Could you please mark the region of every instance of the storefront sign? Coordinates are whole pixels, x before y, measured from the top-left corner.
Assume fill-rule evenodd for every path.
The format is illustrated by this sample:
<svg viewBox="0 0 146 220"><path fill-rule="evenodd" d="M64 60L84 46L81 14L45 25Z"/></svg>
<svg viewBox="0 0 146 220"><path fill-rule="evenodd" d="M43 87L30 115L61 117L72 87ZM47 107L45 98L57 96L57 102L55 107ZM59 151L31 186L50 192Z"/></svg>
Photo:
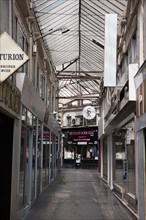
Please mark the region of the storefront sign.
<svg viewBox="0 0 146 220"><path fill-rule="evenodd" d="M10 80L5 81L4 83L0 84L0 99L1 103L2 103L10 109L14 111L15 113L20 114L21 99L21 95L20 91L16 88Z"/></svg>
<svg viewBox="0 0 146 220"><path fill-rule="evenodd" d="M2 82L10 76L19 68L25 63L29 60L29 58L24 52L16 43L5 31L4 33L0 35L0 83Z"/></svg>
<svg viewBox="0 0 146 220"><path fill-rule="evenodd" d="M91 106L86 106L83 110L83 117L89 120L94 118L96 114L95 108Z"/></svg>
<svg viewBox="0 0 146 220"><path fill-rule="evenodd" d="M67 138L68 144L70 143L74 145L74 144L79 145L85 145L89 144L90 145L97 144L97 130L81 130L83 131L76 130L72 131L74 130L67 132Z"/></svg>

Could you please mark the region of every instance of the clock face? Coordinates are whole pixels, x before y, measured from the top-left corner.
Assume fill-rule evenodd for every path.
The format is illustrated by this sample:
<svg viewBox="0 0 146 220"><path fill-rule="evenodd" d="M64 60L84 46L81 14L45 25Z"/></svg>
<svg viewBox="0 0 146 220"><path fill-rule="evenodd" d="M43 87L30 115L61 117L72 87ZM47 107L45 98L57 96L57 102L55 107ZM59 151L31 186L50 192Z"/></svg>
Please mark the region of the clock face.
<svg viewBox="0 0 146 220"><path fill-rule="evenodd" d="M86 106L83 110L83 117L89 120L94 118L96 114L95 108L91 106Z"/></svg>

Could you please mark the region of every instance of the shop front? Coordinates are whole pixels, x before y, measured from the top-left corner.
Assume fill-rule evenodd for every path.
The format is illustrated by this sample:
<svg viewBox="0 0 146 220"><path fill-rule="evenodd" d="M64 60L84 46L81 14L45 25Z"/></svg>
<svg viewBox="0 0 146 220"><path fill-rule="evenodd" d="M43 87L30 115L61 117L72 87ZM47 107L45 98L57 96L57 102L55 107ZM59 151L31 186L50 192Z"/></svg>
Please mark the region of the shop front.
<svg viewBox="0 0 146 220"><path fill-rule="evenodd" d="M19 90L14 86L10 80L9 80L2 82L0 85L0 147L1 151L0 170L0 201L2 205L1 206L1 218L4 219L10 219L11 213L12 202L11 201L13 192L14 180L13 172L14 168L14 162L17 162L17 157L15 153L16 150L18 150L19 136L18 138L19 126L19 122L21 103L21 94ZM17 173L17 169L15 168L15 169Z"/></svg>
<svg viewBox="0 0 146 220"><path fill-rule="evenodd" d="M97 139L98 141L97 131L97 127L93 128L77 128L69 129L67 130L63 129L63 136L64 136L63 140L64 151L63 162L65 167L88 168L97 168L98 166L98 146Z"/></svg>
<svg viewBox="0 0 146 220"><path fill-rule="evenodd" d="M120 128L115 132L113 134L113 183L114 191L122 200L126 202L131 209L136 212L137 211L136 198L136 178L135 157L135 123L134 118L133 120L129 122Z"/></svg>
<svg viewBox="0 0 146 220"><path fill-rule="evenodd" d="M136 136L137 146L136 157L137 165L136 163L137 169L137 179L140 181L137 181L137 191L138 209L138 213L139 219L146 219L146 61L145 61L139 70L135 77L136 93Z"/></svg>
<svg viewBox="0 0 146 220"><path fill-rule="evenodd" d="M32 88L29 81L26 75L24 80L24 84L22 90L22 106L20 116L21 114L20 126L21 124L20 135L21 139L20 144L20 149L19 172L18 183L19 188L18 193L18 208L17 215L18 213L18 218L22 218L30 208L36 199L49 184L53 181L56 176L57 171L58 159L59 158L58 153L60 148L59 141L59 126L56 122L39 95L33 87Z"/></svg>

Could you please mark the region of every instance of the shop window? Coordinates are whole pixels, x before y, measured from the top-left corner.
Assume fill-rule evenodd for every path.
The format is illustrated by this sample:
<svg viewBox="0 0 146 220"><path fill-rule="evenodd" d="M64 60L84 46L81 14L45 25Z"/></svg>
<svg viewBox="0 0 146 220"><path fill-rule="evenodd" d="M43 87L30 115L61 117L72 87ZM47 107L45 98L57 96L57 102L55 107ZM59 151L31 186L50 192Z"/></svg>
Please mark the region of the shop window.
<svg viewBox="0 0 146 220"><path fill-rule="evenodd" d="M114 166L115 168L115 180L117 184L121 185L122 183L123 177L124 179L123 174L124 162L122 162L126 159L125 146L125 133L126 133L125 129L123 129L115 133L113 138L114 140L114 148L115 146L114 152L115 156L114 154L115 162Z"/></svg>
<svg viewBox="0 0 146 220"><path fill-rule="evenodd" d="M33 134L33 138L32 151L32 175L31 182L32 180L31 185L31 201L32 199L32 202L35 197L35 174L36 176L35 169L36 163L37 153L36 148L37 150L37 145L36 140L37 142L36 138L37 124L37 119L33 114L32 117L32 124L33 132L32 130Z"/></svg>
<svg viewBox="0 0 146 220"><path fill-rule="evenodd" d="M33 116L31 112L29 111L27 111L27 124L28 126L32 126L33 122Z"/></svg>
<svg viewBox="0 0 146 220"><path fill-rule="evenodd" d="M27 112L26 108L22 106L22 114L21 119L22 125L26 125L27 123L26 118L27 120Z"/></svg>
<svg viewBox="0 0 146 220"><path fill-rule="evenodd" d="M22 119L21 136L21 140L20 157L20 162L19 179L19 209L23 208L24 204L24 194L25 178L25 166L26 150L26 125L25 127L26 123L26 110L23 106L22 113Z"/></svg>
<svg viewBox="0 0 146 220"><path fill-rule="evenodd" d="M73 130L72 129L69 131L64 132L63 137L64 156L63 157L64 161L63 161L65 166L68 166L73 167L77 165L75 164L81 164L79 165L83 168L97 168L98 164L98 149L97 138L98 140L97 134L97 130L88 130L90 129L85 130L81 129L77 129Z"/></svg>
<svg viewBox="0 0 146 220"><path fill-rule="evenodd" d="M43 161L42 166L42 186L45 187L49 182L49 154L50 138L50 132L48 128L46 127L44 127L43 134L43 159L42 163Z"/></svg>
<svg viewBox="0 0 146 220"><path fill-rule="evenodd" d="M83 147L82 155L82 159L90 159L97 160L98 158L98 149L96 145L95 146L93 145L91 146Z"/></svg>
<svg viewBox="0 0 146 220"><path fill-rule="evenodd" d="M128 192L134 194L135 196L135 142L134 131L135 133L134 128L134 123L133 121L131 122L130 123L126 125L126 147L127 163L127 178L125 178L126 182L126 187Z"/></svg>
<svg viewBox="0 0 146 220"><path fill-rule="evenodd" d="M50 136L50 152L49 150L50 154L50 178L48 179L53 180L54 179L56 171L56 153L55 149L56 151L55 144L55 134L53 132L49 132L51 133Z"/></svg>
<svg viewBox="0 0 146 220"><path fill-rule="evenodd" d="M68 146L64 147L64 159L75 159L75 155L74 146Z"/></svg>
<svg viewBox="0 0 146 220"><path fill-rule="evenodd" d="M37 145L36 154L37 152L37 175L36 173L37 177L37 182L36 189L37 197L40 193L41 187L41 176L42 160L41 156L42 154L42 147L41 149L42 143L42 124L39 120L38 123L38 137L36 137Z"/></svg>
<svg viewBox="0 0 146 220"><path fill-rule="evenodd" d="M21 139L20 157L20 161L19 180L19 209L26 206L34 199L35 193L35 174L36 154L36 117L23 106L22 107L22 114Z"/></svg>
<svg viewBox="0 0 146 220"><path fill-rule="evenodd" d="M131 193L135 195L135 147L134 128L134 121L131 121L123 127L113 135L114 149L113 148L114 156L114 166L113 164L114 170L113 174L114 178L114 182L119 185L125 188L125 192L127 193Z"/></svg>
<svg viewBox="0 0 146 220"><path fill-rule="evenodd" d="M103 140L103 176L106 180L107 178L107 155L108 157L107 152L107 138L106 136Z"/></svg>
<svg viewBox="0 0 146 220"><path fill-rule="evenodd" d="M56 169L58 167L59 169L59 161L60 163L59 158L59 152L60 154L59 149L58 136L55 136L55 140L56 148L55 146L56 152Z"/></svg>

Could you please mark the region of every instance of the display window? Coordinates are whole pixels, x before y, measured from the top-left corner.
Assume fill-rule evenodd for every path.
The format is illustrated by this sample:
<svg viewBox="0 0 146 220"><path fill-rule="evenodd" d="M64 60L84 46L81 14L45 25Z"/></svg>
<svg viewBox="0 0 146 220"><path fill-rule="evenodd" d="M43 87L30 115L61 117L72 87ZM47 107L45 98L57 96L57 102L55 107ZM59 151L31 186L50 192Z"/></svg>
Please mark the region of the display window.
<svg viewBox="0 0 146 220"><path fill-rule="evenodd" d="M113 169L113 178L115 183L125 188L125 193L130 193L135 195L135 141L134 132L135 134L134 127L134 121L131 121L124 126L118 131L116 131L113 135L113 156L114 160Z"/></svg>
<svg viewBox="0 0 146 220"><path fill-rule="evenodd" d="M22 106L21 130L21 139L20 158L19 181L19 210L27 206L32 203L36 196L38 196L44 187L45 188L49 183L50 179L54 178L56 174L58 159L56 152L60 153L59 150L58 137L45 126L38 120L36 116L29 111L26 107Z"/></svg>
<svg viewBox="0 0 146 220"><path fill-rule="evenodd" d="M108 158L107 151L107 138L106 136L103 140L103 176L107 181L107 156Z"/></svg>
<svg viewBox="0 0 146 220"><path fill-rule="evenodd" d="M85 165L90 165L88 166L92 168L95 164L96 169L97 168L98 162L97 163L98 158L98 154L97 133L97 129L93 128L89 129L84 129L86 128L82 129L71 129L67 131L66 130L63 134L64 140L63 138L64 150L64 164L70 163L73 168L74 165L75 167L77 163L78 164L82 165L79 167L88 167Z"/></svg>
<svg viewBox="0 0 146 220"><path fill-rule="evenodd" d="M59 165L60 160L59 162L60 155L59 142L59 138L60 137L56 136L55 137L56 142L55 140L56 148L56 169L58 167L59 169L60 163Z"/></svg>
<svg viewBox="0 0 146 220"><path fill-rule="evenodd" d="M36 163L36 155L37 157L36 153L37 155L36 148L36 135L37 123L37 119L33 114L32 117L32 136L33 134L32 143L32 174L31 181L32 179L31 186L31 201L32 199L32 202L35 197L35 181L36 175L35 177L36 173L35 171Z"/></svg>
<svg viewBox="0 0 146 220"><path fill-rule="evenodd" d="M55 141L56 143L55 135L52 131L50 137L50 180L51 182L54 178L56 174L56 156L55 149L56 151L55 144L56 144Z"/></svg>
<svg viewBox="0 0 146 220"><path fill-rule="evenodd" d="M75 153L74 146L73 147L71 146L66 146L64 149L64 159L73 159L74 161L75 157Z"/></svg>
<svg viewBox="0 0 146 220"><path fill-rule="evenodd" d="M39 120L38 122L38 134L36 138L37 143L36 148L37 146L36 154L37 152L37 175L36 173L37 177L37 181L36 192L37 197L40 193L41 189L41 177L42 161L42 156L41 158L42 152L42 145L41 141L42 137L42 126L43 126L41 122Z"/></svg>
<svg viewBox="0 0 146 220"><path fill-rule="evenodd" d="M22 120L21 127L21 141L20 156L20 160L19 179L19 209L28 205L34 199L35 195L35 167L36 159L35 161L36 155L36 117L27 109L23 106L22 107L22 115L21 122Z"/></svg>
<svg viewBox="0 0 146 220"><path fill-rule="evenodd" d="M49 153L50 137L50 130L45 126L44 125L43 136L43 157L42 172L42 186L45 187L49 182Z"/></svg>

